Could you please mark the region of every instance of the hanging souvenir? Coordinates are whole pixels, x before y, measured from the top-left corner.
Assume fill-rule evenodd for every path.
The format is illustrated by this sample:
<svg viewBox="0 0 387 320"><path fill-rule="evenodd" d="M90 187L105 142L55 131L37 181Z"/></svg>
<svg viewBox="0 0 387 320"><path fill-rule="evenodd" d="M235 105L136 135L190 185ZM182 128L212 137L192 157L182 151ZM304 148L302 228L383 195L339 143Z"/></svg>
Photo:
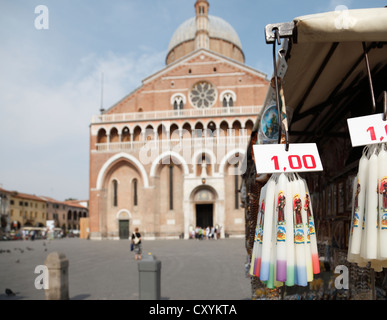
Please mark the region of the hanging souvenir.
<svg viewBox="0 0 387 320"><path fill-rule="evenodd" d="M274 173L262 189L259 204L259 213L256 228L256 235L251 260L250 275L258 277L270 289L284 285L289 286L297 285L306 286L313 280L314 274L320 273L317 245L312 206L309 192L306 182L294 173Z"/></svg>
<svg viewBox="0 0 387 320"><path fill-rule="evenodd" d="M347 258L349 262L355 262L361 267L365 267L369 262L374 271L381 271L383 267L387 267L387 163L387 143L370 145L365 147L359 165L358 173L355 179L352 203L352 210L351 225Z"/></svg>
<svg viewBox="0 0 387 320"><path fill-rule="evenodd" d="M378 170L379 192L379 238L379 251L380 259L387 259L387 154L386 145L383 145L379 152L378 157Z"/></svg>
<svg viewBox="0 0 387 320"><path fill-rule="evenodd" d="M265 199L267 185L262 187L260 195L258 211L257 222L255 231L255 235L251 261L250 272L251 275L259 277L260 273L261 261L261 254L263 226L265 207L264 199Z"/></svg>
<svg viewBox="0 0 387 320"><path fill-rule="evenodd" d="M270 257L272 246L273 219L274 215L274 198L276 179L277 175L272 175L272 176L267 183L267 187L265 199L265 209L263 226L262 241L262 249L261 260L260 277L261 281L269 281L270 265Z"/></svg>

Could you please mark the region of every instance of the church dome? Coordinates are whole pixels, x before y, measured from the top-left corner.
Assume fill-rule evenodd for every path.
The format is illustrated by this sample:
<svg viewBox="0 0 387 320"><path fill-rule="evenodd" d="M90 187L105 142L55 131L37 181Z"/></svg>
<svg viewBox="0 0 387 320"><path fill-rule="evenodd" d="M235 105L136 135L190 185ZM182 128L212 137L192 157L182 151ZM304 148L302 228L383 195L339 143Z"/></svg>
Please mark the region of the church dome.
<svg viewBox="0 0 387 320"><path fill-rule="evenodd" d="M210 38L216 38L220 39L225 40L232 43L241 49L243 49L238 35L232 26L227 22L223 19L215 16L209 15L208 17L209 23L209 27L208 29ZM180 44L189 40L194 40L196 32L196 26L195 17L192 17L181 24L177 29L173 35L171 39L169 44L168 51L172 50L172 49Z"/></svg>
<svg viewBox="0 0 387 320"><path fill-rule="evenodd" d="M244 55L243 55L241 42L237 33L231 25L223 19L219 17L208 15L208 27L207 27L210 44L209 49L234 59L244 62ZM193 43L197 34L197 28L196 17L192 17L181 24L174 33L169 43L167 59L167 64L168 64L189 53L196 49L188 44ZM225 46L218 43L220 41L227 43L238 51L238 56L237 59L231 49L225 50Z"/></svg>

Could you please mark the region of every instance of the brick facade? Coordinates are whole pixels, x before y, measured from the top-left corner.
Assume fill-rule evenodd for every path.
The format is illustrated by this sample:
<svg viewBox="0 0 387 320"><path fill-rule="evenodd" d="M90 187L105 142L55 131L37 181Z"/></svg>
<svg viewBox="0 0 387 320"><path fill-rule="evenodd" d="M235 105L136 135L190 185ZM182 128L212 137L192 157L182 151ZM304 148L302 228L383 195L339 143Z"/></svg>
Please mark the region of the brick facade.
<svg viewBox="0 0 387 320"><path fill-rule="evenodd" d="M140 87L100 115L94 116L90 128L90 192L89 205L91 239L106 238L126 238L137 226L147 238L189 237L189 231L199 223L210 223L221 228L221 236L244 235L244 212L237 203L237 194L240 182L233 176L235 160L242 160L256 116L265 98L268 82L263 74L234 59L234 53L214 51L210 48L184 49L184 56L168 63L166 67L143 80ZM197 5L205 5L208 1L198 1Z"/></svg>

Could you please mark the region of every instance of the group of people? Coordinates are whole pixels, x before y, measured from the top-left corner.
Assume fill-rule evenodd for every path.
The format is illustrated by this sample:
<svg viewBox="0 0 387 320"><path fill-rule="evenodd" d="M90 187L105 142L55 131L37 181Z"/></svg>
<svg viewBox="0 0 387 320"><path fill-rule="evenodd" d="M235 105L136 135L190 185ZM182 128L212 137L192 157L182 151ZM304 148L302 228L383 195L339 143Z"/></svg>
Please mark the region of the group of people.
<svg viewBox="0 0 387 320"><path fill-rule="evenodd" d="M216 240L220 238L220 229L213 226L212 227L208 226L205 228L199 227L201 226L196 226L196 228L193 228L190 235L190 239L194 239L201 240L205 239L209 240L210 239L214 239Z"/></svg>

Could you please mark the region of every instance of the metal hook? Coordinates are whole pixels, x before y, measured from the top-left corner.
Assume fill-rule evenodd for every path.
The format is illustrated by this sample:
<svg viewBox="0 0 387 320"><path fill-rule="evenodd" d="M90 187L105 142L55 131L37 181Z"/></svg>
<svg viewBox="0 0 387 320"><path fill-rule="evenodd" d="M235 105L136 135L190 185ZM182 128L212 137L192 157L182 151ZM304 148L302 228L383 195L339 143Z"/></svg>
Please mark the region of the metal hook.
<svg viewBox="0 0 387 320"><path fill-rule="evenodd" d="M387 119L387 92L385 89L380 95L378 99L378 102L381 102L383 98L383 121L386 121Z"/></svg>
<svg viewBox="0 0 387 320"><path fill-rule="evenodd" d="M278 46L279 45L281 44L280 38L280 34L278 28L274 28L273 30L275 38L276 38Z"/></svg>
<svg viewBox="0 0 387 320"><path fill-rule="evenodd" d="M289 151L289 142L288 131L289 130L285 129L285 144L286 142L285 149L287 151Z"/></svg>

